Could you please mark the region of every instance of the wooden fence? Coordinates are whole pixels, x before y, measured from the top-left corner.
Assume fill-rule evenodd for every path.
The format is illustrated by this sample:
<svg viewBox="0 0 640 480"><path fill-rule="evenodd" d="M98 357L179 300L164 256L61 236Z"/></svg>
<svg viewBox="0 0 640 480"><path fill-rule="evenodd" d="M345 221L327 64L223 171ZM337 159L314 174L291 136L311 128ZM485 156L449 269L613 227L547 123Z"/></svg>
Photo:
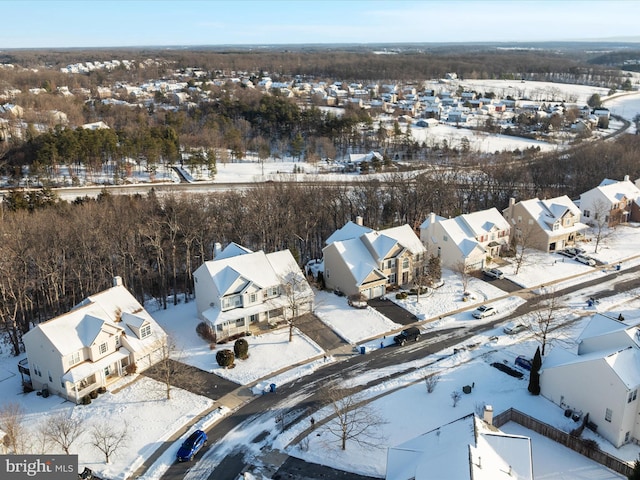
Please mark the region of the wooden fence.
<svg viewBox="0 0 640 480"><path fill-rule="evenodd" d="M524 427L542 435L575 451L580 454L605 466L616 472L628 477L633 471L633 467L626 463L594 447L594 445L587 442L583 438L571 435L552 426L538 420L515 409L511 408L493 417L493 425L499 428L507 422L512 421Z"/></svg>

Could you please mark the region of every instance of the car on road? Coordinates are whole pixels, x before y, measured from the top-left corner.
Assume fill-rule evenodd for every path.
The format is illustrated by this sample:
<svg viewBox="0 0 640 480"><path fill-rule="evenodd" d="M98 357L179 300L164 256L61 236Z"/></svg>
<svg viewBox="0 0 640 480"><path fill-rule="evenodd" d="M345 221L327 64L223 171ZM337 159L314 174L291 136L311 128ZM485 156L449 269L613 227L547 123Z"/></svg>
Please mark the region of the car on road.
<svg viewBox="0 0 640 480"><path fill-rule="evenodd" d="M488 277L496 279L503 279L504 277L504 273L500 270L496 268L492 268L492 269L483 270L483 274Z"/></svg>
<svg viewBox="0 0 640 480"><path fill-rule="evenodd" d="M394 341L397 345L404 346L407 341L418 341L420 337L420 332L419 328L415 327L409 327L398 334L398 335L394 336Z"/></svg>
<svg viewBox="0 0 640 480"><path fill-rule="evenodd" d="M201 430L196 430L182 444L177 453L177 459L179 462L188 461L192 461L194 457L202 448L208 442L208 438L205 432Z"/></svg>
<svg viewBox="0 0 640 480"><path fill-rule="evenodd" d="M586 265L593 266L597 265L594 259L586 255L582 254L579 254L575 256L574 260L575 260Z"/></svg>
<svg viewBox="0 0 640 480"><path fill-rule="evenodd" d="M481 319L486 317L491 316L497 313L497 310L493 307L484 305L480 305L472 314L472 316L477 319Z"/></svg>
<svg viewBox="0 0 640 480"><path fill-rule="evenodd" d="M505 333L508 335L513 335L525 330L526 330L527 326L521 323L512 323L514 324L509 324L504 326L503 331Z"/></svg>

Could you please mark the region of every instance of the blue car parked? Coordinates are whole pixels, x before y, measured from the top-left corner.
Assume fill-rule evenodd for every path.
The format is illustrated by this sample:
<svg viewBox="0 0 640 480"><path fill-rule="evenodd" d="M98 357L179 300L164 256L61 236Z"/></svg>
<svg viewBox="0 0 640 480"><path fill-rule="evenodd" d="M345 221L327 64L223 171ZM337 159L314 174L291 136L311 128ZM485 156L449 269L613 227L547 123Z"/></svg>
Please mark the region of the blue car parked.
<svg viewBox="0 0 640 480"><path fill-rule="evenodd" d="M181 462L184 461L191 461L194 457L207 442L208 438L205 432L201 430L197 430L189 436L183 443L177 453L177 460Z"/></svg>

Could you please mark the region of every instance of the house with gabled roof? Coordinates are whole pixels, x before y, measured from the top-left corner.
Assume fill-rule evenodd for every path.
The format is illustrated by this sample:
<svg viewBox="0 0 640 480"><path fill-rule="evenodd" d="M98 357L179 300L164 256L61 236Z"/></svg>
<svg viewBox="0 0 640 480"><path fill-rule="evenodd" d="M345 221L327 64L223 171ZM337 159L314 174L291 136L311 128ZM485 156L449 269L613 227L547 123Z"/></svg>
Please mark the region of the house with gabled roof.
<svg viewBox="0 0 640 480"><path fill-rule="evenodd" d="M488 258L498 257L504 249L509 248L510 226L496 208L461 215L457 217L448 219L438 216L433 211L420 227L420 239L426 248L428 255L439 257L442 265L448 268L458 268L463 264L468 271L479 270L484 268Z"/></svg>
<svg viewBox="0 0 640 480"><path fill-rule="evenodd" d="M57 394L77 403L92 392L102 387L106 387L126 374L128 369L135 365L137 371L143 371L164 357L166 342L166 334L153 318L123 285L120 277L115 277L113 287L87 298L69 312L37 325L22 337L27 355L26 361L21 362L19 370L28 377L25 382L35 389Z"/></svg>
<svg viewBox="0 0 640 480"><path fill-rule="evenodd" d="M512 226L513 234L526 236L527 246L546 252L553 252L574 244L579 235L589 226L580 222L580 209L565 195L556 198L541 200L537 198L517 202L511 197L508 207L503 211L503 216Z"/></svg>
<svg viewBox="0 0 640 480"><path fill-rule="evenodd" d="M589 224L598 224L602 222L607 226L612 227L629 221L640 222L640 188L630 180L627 174L622 181L605 179L596 187L581 194L579 203L582 214L582 222Z"/></svg>
<svg viewBox="0 0 640 480"><path fill-rule="evenodd" d="M425 254L425 248L408 224L379 231L363 226L361 217L357 217L356 222L349 222L330 236L323 251L324 281L327 288L340 290L347 295L361 295L368 299L383 296L388 287L394 287L411 284L415 275L415 270Z"/></svg>
<svg viewBox="0 0 640 480"><path fill-rule="evenodd" d="M225 338L236 334L250 331L252 326L257 326L261 323L275 323L310 312L313 300L313 292L305 277L290 251L286 250L266 254L262 251L255 252L232 242L222 251L217 250L214 259L203 263L194 273L196 304L199 318L210 323L214 328L218 338Z"/></svg>
<svg viewBox="0 0 640 480"><path fill-rule="evenodd" d="M533 464L531 442L530 438L525 436L505 434L491 424L489 417L487 422L473 413L388 449L387 458L386 480L514 480L533 480Z"/></svg>
<svg viewBox="0 0 640 480"><path fill-rule="evenodd" d="M625 320L622 316L595 314L577 339L577 348L554 347L544 358L540 374L541 394L562 408L580 415L589 415L590 427L617 447L640 440L640 400L637 395L640 388L640 316Z"/></svg>

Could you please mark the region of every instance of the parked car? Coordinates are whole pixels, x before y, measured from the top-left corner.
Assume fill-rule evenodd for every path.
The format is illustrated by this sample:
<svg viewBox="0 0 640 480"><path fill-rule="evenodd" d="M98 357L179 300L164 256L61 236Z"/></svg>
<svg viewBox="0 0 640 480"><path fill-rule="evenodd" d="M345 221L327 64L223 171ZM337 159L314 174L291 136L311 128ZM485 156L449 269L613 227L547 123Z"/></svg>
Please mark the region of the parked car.
<svg viewBox="0 0 640 480"><path fill-rule="evenodd" d="M575 260L586 265L593 266L597 265L594 259L583 254L579 254L573 259Z"/></svg>
<svg viewBox="0 0 640 480"><path fill-rule="evenodd" d="M563 250L559 250L555 252L557 253L564 256L572 258L575 257L576 253L573 253L573 251L569 249L565 249Z"/></svg>
<svg viewBox="0 0 640 480"><path fill-rule="evenodd" d="M182 444L177 453L177 460L181 462L184 461L191 461L207 442L208 438L205 432L201 430L196 430Z"/></svg>
<svg viewBox="0 0 640 480"><path fill-rule="evenodd" d="M504 275L502 271L496 268L491 268L493 269L483 270L483 274L488 277L498 279L503 279Z"/></svg>
<svg viewBox="0 0 640 480"><path fill-rule="evenodd" d="M419 328L415 327L409 327L398 334L394 338L394 342L401 346L405 346L406 342L411 340L418 341L420 337L420 332Z"/></svg>
<svg viewBox="0 0 640 480"><path fill-rule="evenodd" d="M530 371L532 367L532 361L529 359L523 356L518 356L515 361L515 365L528 371Z"/></svg>
<svg viewBox="0 0 640 480"><path fill-rule="evenodd" d="M503 328L503 332L509 335L517 334L518 333L522 331L526 330L526 325L519 323L516 323L507 325Z"/></svg>
<svg viewBox="0 0 640 480"><path fill-rule="evenodd" d="M573 246L575 247L568 247L563 250L567 252L573 256L586 253L584 249L577 247Z"/></svg>
<svg viewBox="0 0 640 480"><path fill-rule="evenodd" d="M493 315L497 313L497 311L494 307L483 305L477 308L472 314L473 318L479 319L487 317Z"/></svg>

